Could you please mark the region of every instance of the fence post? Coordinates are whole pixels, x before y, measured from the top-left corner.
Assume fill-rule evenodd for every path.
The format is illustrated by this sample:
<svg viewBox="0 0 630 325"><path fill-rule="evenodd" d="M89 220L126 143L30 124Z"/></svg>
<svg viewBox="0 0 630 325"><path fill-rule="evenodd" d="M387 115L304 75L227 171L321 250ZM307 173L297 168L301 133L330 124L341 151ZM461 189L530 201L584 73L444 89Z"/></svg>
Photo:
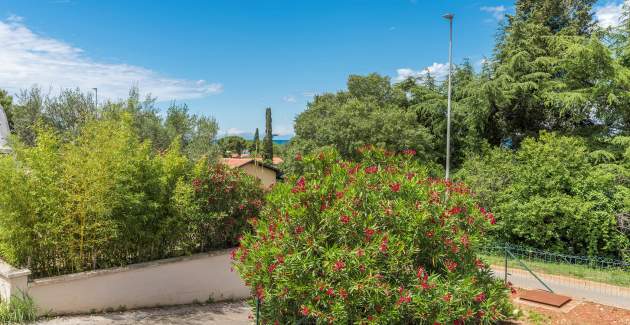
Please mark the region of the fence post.
<svg viewBox="0 0 630 325"><path fill-rule="evenodd" d="M256 325L260 325L260 300L258 297L256 300Z"/></svg>
<svg viewBox="0 0 630 325"><path fill-rule="evenodd" d="M507 286L508 280L508 249L505 245L504 247L505 258L504 269L504 282Z"/></svg>

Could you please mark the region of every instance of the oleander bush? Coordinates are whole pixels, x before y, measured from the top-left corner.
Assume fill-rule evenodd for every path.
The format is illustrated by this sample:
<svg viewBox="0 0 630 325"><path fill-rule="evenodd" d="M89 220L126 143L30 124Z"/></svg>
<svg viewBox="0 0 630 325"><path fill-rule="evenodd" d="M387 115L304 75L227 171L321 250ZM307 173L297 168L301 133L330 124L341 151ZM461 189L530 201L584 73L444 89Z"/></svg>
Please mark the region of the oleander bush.
<svg viewBox="0 0 630 325"><path fill-rule="evenodd" d="M59 133L44 127L38 127L35 146L27 146L15 141L13 154L0 157L0 257L13 265L31 268L35 277L48 276L118 266L205 251L210 249L232 247L245 224L244 219L256 214L261 204L262 194L255 180L239 171L227 170L205 157L194 164L184 153L178 140L173 141L167 150L156 151L149 141L141 141L133 126L133 121L127 113L120 118L95 120L87 123L72 141L64 141Z"/></svg>
<svg viewBox="0 0 630 325"><path fill-rule="evenodd" d="M287 324L306 319L306 323L371 324L440 323L486 323L507 318L512 313L508 297L509 289L492 277L488 267L475 256L485 235L494 222L494 216L476 204L466 186L426 177L427 171L409 157L416 153L410 150L399 156L382 150L364 149L359 163L343 161L334 150L297 158L302 164L303 175L293 177L273 189L259 218L250 219L254 231L244 235L240 246L233 252L234 266L261 303L261 315L265 324Z"/></svg>

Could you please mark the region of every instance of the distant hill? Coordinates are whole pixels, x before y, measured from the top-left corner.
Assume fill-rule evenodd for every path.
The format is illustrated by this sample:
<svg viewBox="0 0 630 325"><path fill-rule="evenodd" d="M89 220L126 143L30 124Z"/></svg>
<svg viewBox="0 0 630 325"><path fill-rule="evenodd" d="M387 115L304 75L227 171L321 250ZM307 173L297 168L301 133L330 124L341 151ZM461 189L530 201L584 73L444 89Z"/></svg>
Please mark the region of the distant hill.
<svg viewBox="0 0 630 325"><path fill-rule="evenodd" d="M249 132L242 132L244 133L232 134L218 134L217 138L219 139L228 136L239 136L247 140L253 140L254 136L254 134ZM294 135L283 135L274 138L274 143L280 144L284 144L290 141L293 136ZM264 136L262 132L260 135L261 142Z"/></svg>

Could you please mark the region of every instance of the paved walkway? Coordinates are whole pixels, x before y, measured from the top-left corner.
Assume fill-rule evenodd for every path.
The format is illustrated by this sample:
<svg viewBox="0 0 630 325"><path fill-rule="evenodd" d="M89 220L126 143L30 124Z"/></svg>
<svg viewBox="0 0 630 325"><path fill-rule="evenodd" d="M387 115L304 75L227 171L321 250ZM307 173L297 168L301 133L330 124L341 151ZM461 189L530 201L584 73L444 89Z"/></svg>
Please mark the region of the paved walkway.
<svg viewBox="0 0 630 325"><path fill-rule="evenodd" d="M590 281L561 276L536 273L554 292L574 298L578 299L630 310L630 288L616 286ZM544 286L539 282L527 271L518 269L510 268L508 271L508 281L512 282L516 287L527 289L541 289L545 290ZM492 269L496 277L504 280L504 269L494 265Z"/></svg>
<svg viewBox="0 0 630 325"><path fill-rule="evenodd" d="M35 324L48 325L106 325L157 324L190 325L206 324L213 325L223 324L230 325L250 325L251 321L248 318L252 311L245 302L234 302L232 303L219 303L207 305L191 305L137 310L96 315L72 316L68 316L39 321Z"/></svg>

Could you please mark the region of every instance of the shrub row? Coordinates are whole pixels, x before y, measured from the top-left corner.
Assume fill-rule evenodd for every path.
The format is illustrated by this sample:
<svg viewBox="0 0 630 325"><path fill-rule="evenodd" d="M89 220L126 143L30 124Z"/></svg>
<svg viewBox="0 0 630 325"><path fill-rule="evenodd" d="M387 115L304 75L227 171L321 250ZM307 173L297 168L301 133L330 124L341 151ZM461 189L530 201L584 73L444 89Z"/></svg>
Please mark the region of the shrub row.
<svg viewBox="0 0 630 325"><path fill-rule="evenodd" d="M125 115L117 119L104 119L87 123L76 138L66 143L53 131L39 127L35 147L14 143L14 154L0 156L0 257L16 266L29 267L36 277L47 276L117 266L204 251L234 245L245 217L255 216L262 204L262 194L257 182L239 171L216 165L204 158L194 163L181 153L179 141L174 141L168 149L157 153L148 142L141 142L133 130L131 117Z"/></svg>

